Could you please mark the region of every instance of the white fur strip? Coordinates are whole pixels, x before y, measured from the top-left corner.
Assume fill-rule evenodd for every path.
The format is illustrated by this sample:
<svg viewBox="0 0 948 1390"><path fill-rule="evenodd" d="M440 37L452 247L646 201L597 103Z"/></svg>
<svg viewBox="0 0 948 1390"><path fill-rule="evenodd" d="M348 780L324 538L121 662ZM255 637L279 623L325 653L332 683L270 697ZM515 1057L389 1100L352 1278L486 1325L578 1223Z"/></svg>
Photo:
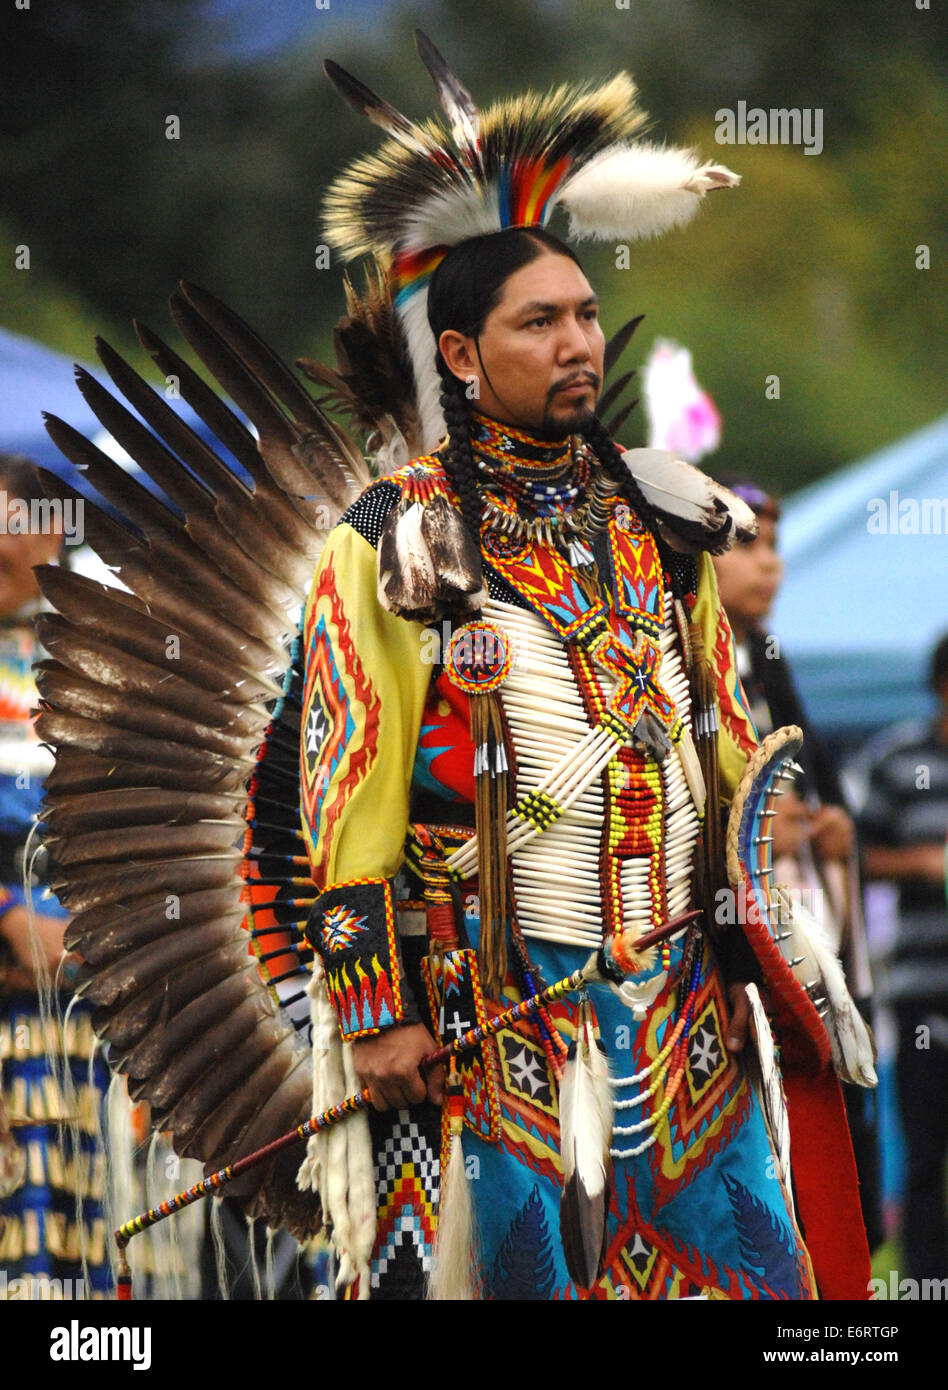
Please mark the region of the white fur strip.
<svg viewBox="0 0 948 1390"><path fill-rule="evenodd" d="M332 1226L332 1245L338 1259L337 1285L345 1286L359 1279L359 1298L369 1297L369 1263L374 1242L376 1214L374 1169L367 1114L362 1110L345 1121L311 1136L296 1180L301 1189L319 1191L325 1219ZM352 1065L351 1046L341 1041L336 1015L328 999L322 961L315 960L309 985L313 1034L313 1114L319 1114L361 1088Z"/></svg>
<svg viewBox="0 0 948 1390"><path fill-rule="evenodd" d="M416 382L416 395L420 419L422 448L426 453L434 450L448 431L440 405L441 383L435 366L436 344L427 319L427 303L428 293L426 288L411 295L398 311L406 339Z"/></svg>
<svg viewBox="0 0 948 1390"><path fill-rule="evenodd" d="M367 1111L361 1109L339 1126L346 1133L348 1161L348 1200L350 1216L351 1245L350 1254L355 1273L359 1280L359 1301L368 1300L370 1288L370 1262L375 1241L377 1212L376 1187L372 1145ZM355 1070L352 1043L341 1043L346 1095L354 1095L363 1088Z"/></svg>

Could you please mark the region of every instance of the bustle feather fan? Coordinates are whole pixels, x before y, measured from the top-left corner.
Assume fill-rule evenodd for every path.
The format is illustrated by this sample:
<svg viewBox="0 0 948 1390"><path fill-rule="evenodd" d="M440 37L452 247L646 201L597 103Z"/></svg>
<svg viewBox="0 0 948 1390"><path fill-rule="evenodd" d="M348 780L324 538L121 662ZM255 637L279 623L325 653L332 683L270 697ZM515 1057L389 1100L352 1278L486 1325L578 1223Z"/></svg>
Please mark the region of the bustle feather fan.
<svg viewBox="0 0 948 1390"><path fill-rule="evenodd" d="M81 492L59 477L43 475L48 495L82 503L86 540L125 587L120 589L50 565L38 570L39 583L54 611L40 615L38 631L49 657L38 666L39 736L56 754L42 809L51 886L71 913L65 944L82 958L77 983L114 1068L127 1074L130 1095L150 1104L153 1124L170 1133L177 1153L202 1160L207 1174L227 1166L311 1116L313 1085L305 991L312 963L301 928L318 890L300 866L299 763L302 671L296 623L330 525L376 476L356 443L246 323L208 292L187 284L172 299L172 315L185 341L249 423L178 353L144 325L135 325L162 378L172 377L207 433L200 437L118 353L98 339L99 357L131 411L86 371L77 372L78 385L96 415L142 470L129 474L61 419L46 417L49 435L75 467ZM350 291L339 373L315 363L314 380L369 436L417 449L417 415L397 384L398 339L385 276L377 272L364 304ZM364 1118L349 1123L342 1138L350 1180L340 1187L324 1161L319 1186L346 1247L338 1252L344 1279L366 1275L375 1219L370 1143ZM321 1225L319 1194L297 1188L298 1157L290 1153L232 1182L227 1193L250 1213L306 1239ZM357 1088L346 1051L323 1078L327 1104ZM366 382L379 370L391 375L370 392ZM169 661L169 632L176 637L175 660Z"/></svg>

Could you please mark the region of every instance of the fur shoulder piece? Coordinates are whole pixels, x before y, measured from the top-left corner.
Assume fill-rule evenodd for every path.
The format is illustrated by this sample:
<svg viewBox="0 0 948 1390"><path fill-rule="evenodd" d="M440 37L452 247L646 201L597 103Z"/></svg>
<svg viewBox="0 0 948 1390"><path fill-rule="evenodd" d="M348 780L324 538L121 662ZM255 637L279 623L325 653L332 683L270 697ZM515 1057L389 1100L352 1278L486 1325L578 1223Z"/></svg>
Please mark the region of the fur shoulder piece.
<svg viewBox="0 0 948 1390"><path fill-rule="evenodd" d="M695 553L704 550L714 554L723 553L742 541L752 540L757 534L757 518L749 506L734 493L692 465L663 450L648 448L625 450L623 460L649 503L657 512L660 525L669 543L677 548Z"/></svg>
<svg viewBox="0 0 948 1390"><path fill-rule="evenodd" d="M479 549L458 510L442 464L435 455L425 455L388 477L387 481L396 485L401 495L385 519L378 545L378 598L383 607L403 618L429 623L449 612L477 611L486 600Z"/></svg>

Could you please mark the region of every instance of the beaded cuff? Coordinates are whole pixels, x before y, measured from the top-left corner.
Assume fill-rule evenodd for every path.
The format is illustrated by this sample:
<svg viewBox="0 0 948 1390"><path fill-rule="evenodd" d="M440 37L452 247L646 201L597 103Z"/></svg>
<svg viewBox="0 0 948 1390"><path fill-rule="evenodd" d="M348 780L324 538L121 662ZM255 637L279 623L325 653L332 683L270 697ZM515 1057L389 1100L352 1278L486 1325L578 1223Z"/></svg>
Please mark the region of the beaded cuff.
<svg viewBox="0 0 948 1390"><path fill-rule="evenodd" d="M336 1012L343 1041L377 1034L401 1022L417 1022L420 1017L410 991L404 985L404 976L396 939L394 902L391 882L383 878L362 878L334 884L316 900L306 927L307 940L323 959L328 996Z"/></svg>

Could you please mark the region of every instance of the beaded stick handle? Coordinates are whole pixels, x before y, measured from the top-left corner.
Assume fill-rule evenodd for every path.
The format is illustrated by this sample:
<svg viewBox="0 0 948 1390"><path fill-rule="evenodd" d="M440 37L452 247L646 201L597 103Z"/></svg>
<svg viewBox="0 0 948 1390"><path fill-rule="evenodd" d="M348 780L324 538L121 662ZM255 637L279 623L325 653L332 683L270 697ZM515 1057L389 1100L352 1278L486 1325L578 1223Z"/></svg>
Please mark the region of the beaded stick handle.
<svg viewBox="0 0 948 1390"><path fill-rule="evenodd" d="M169 1216L214 1192L245 1172L275 1156L286 1148L370 1105L370 1094L367 1087L262 1147L228 1165L166 1201L136 1216L116 1229L114 1235L118 1250L117 1296L121 1300L131 1299L131 1276L124 1250L133 1237ZM472 1049L497 1032L586 984L599 973L599 953L594 953L584 966L538 993L498 1014L481 1026L475 1027L422 1059L419 1070L427 1071L464 1051ZM677 933L701 915L700 911L692 911L670 921L637 939L634 947L641 950Z"/></svg>

